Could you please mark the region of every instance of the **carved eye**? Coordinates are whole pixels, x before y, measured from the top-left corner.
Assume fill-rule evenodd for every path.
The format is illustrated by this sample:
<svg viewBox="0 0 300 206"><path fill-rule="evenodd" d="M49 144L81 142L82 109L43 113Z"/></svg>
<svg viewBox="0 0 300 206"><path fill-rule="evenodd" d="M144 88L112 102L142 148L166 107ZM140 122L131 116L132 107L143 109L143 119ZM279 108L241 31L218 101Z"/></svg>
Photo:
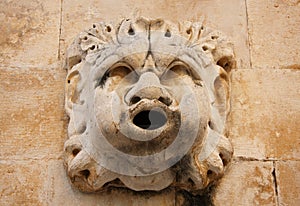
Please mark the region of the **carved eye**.
<svg viewBox="0 0 300 206"><path fill-rule="evenodd" d="M199 75L194 70L183 64L179 63L171 67L167 71L163 76L162 79L162 81L167 81L171 79L176 79L180 80L181 77L185 77L189 78L194 81L195 84L201 86L203 86L203 83Z"/></svg>
<svg viewBox="0 0 300 206"><path fill-rule="evenodd" d="M97 83L96 87L101 86L99 87L103 87L107 81L111 83L118 83L125 77L130 74L132 70L129 68L125 66L116 66L118 67L114 67L105 72L105 73L101 80Z"/></svg>
<svg viewBox="0 0 300 206"><path fill-rule="evenodd" d="M176 65L172 66L170 69L169 68L163 76L163 78L164 80L173 79L179 78L185 76L190 76L190 72L187 67L186 67L183 65Z"/></svg>
<svg viewBox="0 0 300 206"><path fill-rule="evenodd" d="M186 75L190 75L190 73L188 69L189 68L187 68L183 65L177 65L173 66L170 70L170 71L175 73L177 75L182 76Z"/></svg>
<svg viewBox="0 0 300 206"><path fill-rule="evenodd" d="M110 70L109 69L108 76L109 77L119 78L121 79L128 75L131 71L132 70L127 67L123 66L119 66L114 68Z"/></svg>

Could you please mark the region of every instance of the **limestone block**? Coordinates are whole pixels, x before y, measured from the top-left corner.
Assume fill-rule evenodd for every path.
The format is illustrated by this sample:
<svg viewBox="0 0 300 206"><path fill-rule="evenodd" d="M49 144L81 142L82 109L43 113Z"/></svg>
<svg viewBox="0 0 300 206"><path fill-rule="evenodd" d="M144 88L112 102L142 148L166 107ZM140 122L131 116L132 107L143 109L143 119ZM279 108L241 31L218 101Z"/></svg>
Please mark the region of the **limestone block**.
<svg viewBox="0 0 300 206"><path fill-rule="evenodd" d="M23 69L5 68L3 66L0 70L0 123L0 159L18 159L52 157L59 157L62 149L64 140L66 136L65 129L63 104L64 96L64 78L65 72L61 69Z"/></svg>
<svg viewBox="0 0 300 206"><path fill-rule="evenodd" d="M300 148L299 129L300 107L299 100L300 94L299 90L300 84L299 80L300 76L300 71L290 70L273 70L267 69L265 70L247 70L233 71L232 78L232 102L231 113L229 123L229 131L235 150L235 156L240 156L249 158L266 159L264 158L289 159L299 159L300 155Z"/></svg>
<svg viewBox="0 0 300 206"><path fill-rule="evenodd" d="M286 1L284 0L268 0L264 1L256 0L248 0L247 3L249 30L251 57L253 68L281 68L300 69L300 15L300 5L299 1L293 0Z"/></svg>
<svg viewBox="0 0 300 206"><path fill-rule="evenodd" d="M279 201L279 205L286 206L296 206L300 205L300 172L299 174L300 168L300 162L298 161L290 161L282 162L284 161L279 161L277 162L276 163L276 172L278 189Z"/></svg>
<svg viewBox="0 0 300 206"><path fill-rule="evenodd" d="M43 66L55 63L58 56L59 38L60 16L60 1L44 0L31 1L25 0L15 1L5 0L0 2L0 23L1 21L0 30L0 65L11 65L19 67L24 66Z"/></svg>
<svg viewBox="0 0 300 206"><path fill-rule="evenodd" d="M299 100L300 94L300 71L292 70L274 70L270 69L260 70L234 70L232 74L232 94L231 111L229 123L229 136L233 143L235 150L235 156L240 156L248 158L264 159L268 158L283 159L299 159L300 155L299 121L300 117L300 104Z"/></svg>
<svg viewBox="0 0 300 206"><path fill-rule="evenodd" d="M260 205L268 205L272 206L276 205L276 199L274 179L272 174L273 170L273 162L266 162L252 161L250 162L235 162L231 164L227 173L226 177L224 177L214 191L213 202L215 206L224 206L241 205L245 206Z"/></svg>
<svg viewBox="0 0 300 206"><path fill-rule="evenodd" d="M50 205L74 205L83 206L87 205L94 206L138 206L142 205L149 206L157 205L166 206L175 206L175 190L169 190L158 193L153 193L141 192L139 193L128 190L111 190L104 193L83 193L74 188L72 188L64 169L61 161L51 161L49 165L48 170L47 187L44 189L47 190L47 203Z"/></svg>
<svg viewBox="0 0 300 206"><path fill-rule="evenodd" d="M43 190L45 180L47 176L46 167L43 165L33 161L5 161L1 160L0 163L0 205L12 206L17 205L22 205L26 206L35 205L45 205L46 196Z"/></svg>
<svg viewBox="0 0 300 206"><path fill-rule="evenodd" d="M161 0L153 2L154 1L132 0L127 1L109 0L80 0L76 1L66 0L63 3L62 40L63 45L62 53L72 41L78 32L88 28L93 24L101 21L110 22L118 21L123 18L127 18L140 15L150 18L161 18L166 20L170 20L174 22L195 21L200 21L204 19L206 25L222 31L228 35L233 43L236 53L236 59L238 68L248 68L250 64L248 42L246 14L246 10L244 1L236 0L229 0L225 2L221 0L202 1L188 0L184 1L176 0Z"/></svg>

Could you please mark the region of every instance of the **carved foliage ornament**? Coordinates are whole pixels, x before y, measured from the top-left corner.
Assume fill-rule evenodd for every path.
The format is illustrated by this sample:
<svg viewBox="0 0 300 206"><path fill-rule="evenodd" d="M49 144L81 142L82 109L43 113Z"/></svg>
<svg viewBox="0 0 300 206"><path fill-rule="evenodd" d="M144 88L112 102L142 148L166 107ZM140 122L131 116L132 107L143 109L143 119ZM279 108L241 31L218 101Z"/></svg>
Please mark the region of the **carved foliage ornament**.
<svg viewBox="0 0 300 206"><path fill-rule="evenodd" d="M171 23L160 19L156 20L138 18L133 20L125 19L115 25L101 23L95 24L87 31L81 32L67 51L67 69L65 109L70 119L68 127L68 139L65 143L65 162L67 173L73 184L83 191L97 191L112 187L126 187L136 191L147 190L159 191L170 186L193 192L205 189L209 184L223 175L225 167L231 159L233 151L231 144L225 136L225 124L229 108L229 72L235 65L232 45L220 32L208 29L198 22L187 22L180 24Z"/></svg>

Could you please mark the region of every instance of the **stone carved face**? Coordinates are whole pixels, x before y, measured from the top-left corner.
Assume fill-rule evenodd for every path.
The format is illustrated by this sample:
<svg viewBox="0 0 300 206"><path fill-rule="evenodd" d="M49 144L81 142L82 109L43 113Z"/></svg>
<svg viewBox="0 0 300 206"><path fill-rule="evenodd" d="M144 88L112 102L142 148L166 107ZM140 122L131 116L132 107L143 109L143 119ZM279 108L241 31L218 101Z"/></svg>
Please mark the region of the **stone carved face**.
<svg viewBox="0 0 300 206"><path fill-rule="evenodd" d="M158 191L170 186L190 191L200 191L206 188L209 184L223 175L225 167L231 159L233 149L228 139L224 136L226 119L229 109L229 80L228 73L234 66L232 46L221 33L205 28L200 22L192 23L175 24L161 20L150 20L142 18L132 20L126 19L115 25L102 23L96 24L89 30L81 33L70 47L67 54L66 111L70 118L68 129L69 138L65 144L65 162L68 174L73 184L83 191L97 191L112 187L126 187L137 191L146 190Z"/></svg>

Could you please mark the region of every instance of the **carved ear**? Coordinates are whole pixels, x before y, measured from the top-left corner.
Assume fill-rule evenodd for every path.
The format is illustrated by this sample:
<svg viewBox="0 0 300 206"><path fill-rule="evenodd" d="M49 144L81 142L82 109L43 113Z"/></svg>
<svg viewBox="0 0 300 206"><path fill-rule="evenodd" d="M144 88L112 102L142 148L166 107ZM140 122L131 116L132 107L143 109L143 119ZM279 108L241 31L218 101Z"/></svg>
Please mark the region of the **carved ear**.
<svg viewBox="0 0 300 206"><path fill-rule="evenodd" d="M209 123L209 127L213 130L216 131L221 134L224 134L226 127L225 127L227 117L230 110L230 82L229 75L224 69L217 65L214 65L215 69L217 70L218 74L213 81L213 90L214 98L212 104L212 112L211 119Z"/></svg>
<svg viewBox="0 0 300 206"><path fill-rule="evenodd" d="M67 76L65 86L65 108L69 116L74 103L78 102L79 100L78 83L80 79L80 75L78 69L79 68L80 68L83 52L80 47L80 39L77 37L75 40L67 50L65 67L68 73Z"/></svg>
<svg viewBox="0 0 300 206"><path fill-rule="evenodd" d="M73 107L74 102L75 103L79 103L79 98L78 83L80 80L80 76L78 71L77 69L69 73L66 79L66 83L65 102L65 106L68 113L70 116L70 111Z"/></svg>
<svg viewBox="0 0 300 206"><path fill-rule="evenodd" d="M225 128L225 124L228 114L230 110L230 71L235 68L236 64L234 57L233 46L224 36L220 35L219 36L216 41L217 42L215 48L212 52L212 55L214 59L219 75L214 81L215 97L214 107L216 108L222 120L223 128ZM217 38L212 35L211 38ZM223 130L219 131L223 134Z"/></svg>
<svg viewBox="0 0 300 206"><path fill-rule="evenodd" d="M223 68L219 67L219 76L214 80L215 98L214 106L218 111L222 119L226 120L227 114L229 113L230 107L230 100L229 102L230 94L230 82L228 74Z"/></svg>
<svg viewBox="0 0 300 206"><path fill-rule="evenodd" d="M215 100L213 104L214 109L217 111L218 115L212 120L212 124L216 124L217 121L220 126L215 127L222 135L224 132L225 124L227 116L230 110L230 71L236 67L236 64L234 56L233 45L221 32L217 31L212 31L207 29L204 34L206 36L204 42L210 45L208 53L210 53L212 58L215 63L215 69L217 70L218 74L213 83L214 86Z"/></svg>

